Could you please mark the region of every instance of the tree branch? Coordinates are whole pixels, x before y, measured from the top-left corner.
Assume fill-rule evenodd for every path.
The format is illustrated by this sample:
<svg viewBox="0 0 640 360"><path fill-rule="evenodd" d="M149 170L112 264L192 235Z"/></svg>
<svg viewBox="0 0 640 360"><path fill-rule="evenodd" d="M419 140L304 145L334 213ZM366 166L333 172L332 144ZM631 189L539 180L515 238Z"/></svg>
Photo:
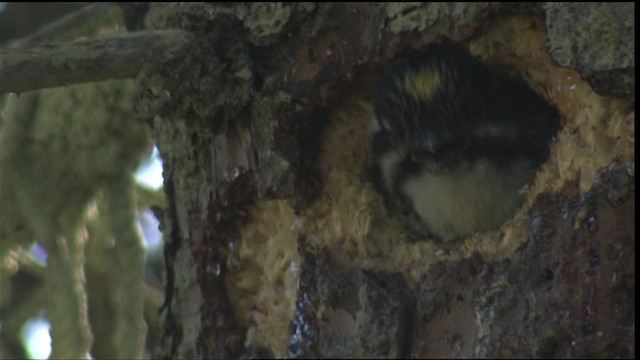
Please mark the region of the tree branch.
<svg viewBox="0 0 640 360"><path fill-rule="evenodd" d="M105 38L83 39L63 44L47 45L16 49L14 48L0 49L0 92L22 92L46 88L113 79L123 79L135 77L146 62L152 58L157 58L168 51L184 46L191 41L192 35L188 32L180 30L161 31L132 33L122 36Z"/></svg>

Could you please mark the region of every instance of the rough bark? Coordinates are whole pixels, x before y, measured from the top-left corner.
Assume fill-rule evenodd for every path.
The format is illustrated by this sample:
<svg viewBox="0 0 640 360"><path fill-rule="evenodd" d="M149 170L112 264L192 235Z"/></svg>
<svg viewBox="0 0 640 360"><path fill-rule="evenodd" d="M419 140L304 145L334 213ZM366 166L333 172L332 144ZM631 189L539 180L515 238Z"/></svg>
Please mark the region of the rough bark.
<svg viewBox="0 0 640 360"><path fill-rule="evenodd" d="M163 214L162 225L166 241L166 300L161 312L164 330L156 358L291 356L416 357L611 356L634 357L633 326L627 321L634 312L633 227L633 114L620 112L631 99L600 98L572 71L552 68L555 75L537 84L535 69L549 61L545 54L514 65L533 86L539 85L563 114L565 127L552 151L551 159L529 190L528 203L500 233L478 235L454 250L439 249L432 244L407 244L401 236L390 243L385 217L372 209L372 217L358 217L359 207L347 210L332 182L344 173L346 183L359 185L366 210L376 208L375 193L366 189L366 151L351 145L361 142L362 128L356 117L334 115L338 108L353 110L366 101L379 67L401 54L445 38L479 48L493 35L488 25L513 16L503 23L538 34L544 34L543 11L541 7L486 4L322 4L153 4L147 18L148 29L183 29L196 34L191 45L153 60L138 79L146 91L137 111L149 121L164 162L165 188L169 205ZM265 300L271 272L282 274L273 282L284 319L276 327L270 317L277 309ZM361 160L336 162L327 159L342 148ZM267 259L277 248L285 262L273 263ZM328 142L333 132L358 127ZM479 54L488 62L499 47ZM584 103L603 105L596 110L586 109ZM317 229L332 226L330 236ZM589 230L592 217L599 230ZM605 199L614 191L618 200ZM505 41L500 47L518 46ZM622 165L601 170L614 162ZM361 113L370 115L363 104Z"/></svg>

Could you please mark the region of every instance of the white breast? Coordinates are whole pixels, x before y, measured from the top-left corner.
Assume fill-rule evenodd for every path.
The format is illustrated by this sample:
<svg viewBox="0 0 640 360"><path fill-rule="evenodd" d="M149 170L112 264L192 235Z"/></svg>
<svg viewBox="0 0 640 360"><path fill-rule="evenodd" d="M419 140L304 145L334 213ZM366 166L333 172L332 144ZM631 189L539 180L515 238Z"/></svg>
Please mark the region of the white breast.
<svg viewBox="0 0 640 360"><path fill-rule="evenodd" d="M479 160L471 164L465 164L452 171L434 172L425 171L408 179L403 186L403 190L413 202L414 208L433 234L446 241L468 236L478 232L496 229L504 222L511 217L521 202L519 191L525 184L533 179L535 172L530 162L523 160L503 169L488 161Z"/></svg>

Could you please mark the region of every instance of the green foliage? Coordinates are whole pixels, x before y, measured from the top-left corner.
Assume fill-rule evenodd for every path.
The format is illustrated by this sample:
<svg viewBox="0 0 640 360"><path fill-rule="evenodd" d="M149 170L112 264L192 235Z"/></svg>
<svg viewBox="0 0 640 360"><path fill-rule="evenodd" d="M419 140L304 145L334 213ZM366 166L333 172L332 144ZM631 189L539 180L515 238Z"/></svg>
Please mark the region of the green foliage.
<svg viewBox="0 0 640 360"><path fill-rule="evenodd" d="M48 298L38 301L26 301L14 306L29 305L20 313L35 315L46 300L47 315L52 325L53 351L52 356L70 358L86 357L92 344L92 333L87 310L87 296L98 302L102 300L109 302L114 310L111 336L103 335L110 343L111 356L140 357L146 329L142 320L144 249L135 225L136 208L132 172L151 146L147 126L134 116L132 100L135 96L135 84L131 81L111 81L99 83L43 90L8 97L0 119L0 261L3 282L22 270L32 270L24 250L36 240L46 249L48 256L47 272L41 273ZM108 277L102 285L108 290L106 299L98 299L87 292L84 279ZM92 264L108 264L101 268ZM85 248L94 249L85 255Z"/></svg>

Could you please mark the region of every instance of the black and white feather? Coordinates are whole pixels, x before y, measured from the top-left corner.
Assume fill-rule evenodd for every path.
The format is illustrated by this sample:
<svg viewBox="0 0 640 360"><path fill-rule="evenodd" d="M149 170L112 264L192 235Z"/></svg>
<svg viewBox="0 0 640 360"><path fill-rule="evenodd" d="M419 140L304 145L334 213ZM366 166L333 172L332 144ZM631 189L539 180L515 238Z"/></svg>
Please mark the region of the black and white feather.
<svg viewBox="0 0 640 360"><path fill-rule="evenodd" d="M400 220L414 238L435 238L445 242L461 239L478 232L496 229L510 217L522 202L519 191L534 178L536 170L548 158L550 141L559 128L558 112L524 82L493 70L458 45L442 44L435 45L399 64L386 73L374 97L375 115L370 127L372 153L381 188L392 216Z"/></svg>

